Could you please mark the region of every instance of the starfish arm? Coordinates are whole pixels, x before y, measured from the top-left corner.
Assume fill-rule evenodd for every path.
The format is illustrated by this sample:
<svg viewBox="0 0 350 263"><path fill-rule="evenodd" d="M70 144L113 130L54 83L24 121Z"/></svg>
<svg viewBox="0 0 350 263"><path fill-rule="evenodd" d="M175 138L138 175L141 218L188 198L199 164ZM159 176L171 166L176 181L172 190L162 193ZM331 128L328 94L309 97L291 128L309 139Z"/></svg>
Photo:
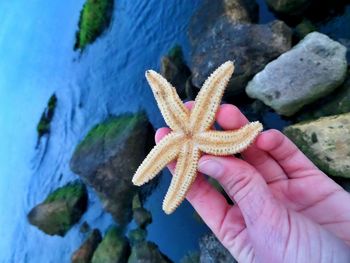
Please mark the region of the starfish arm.
<svg viewBox="0 0 350 263"><path fill-rule="evenodd" d="M181 142L184 136L178 133L172 132L166 136L154 147L141 164L138 168L134 175L132 180L133 184L138 186L142 185L146 183L157 175L165 166L176 158L180 152L181 146L180 142Z"/></svg>
<svg viewBox="0 0 350 263"><path fill-rule="evenodd" d="M252 143L259 133L264 128L260 122L253 122L247 124L241 128L236 130L230 131L209 131L200 133L195 136L195 141L198 146L200 150L208 154L217 155L225 155L234 154L240 152L244 150Z"/></svg>
<svg viewBox="0 0 350 263"><path fill-rule="evenodd" d="M163 77L155 71L149 70L146 73L146 77L156 99L159 108L163 116L165 121L169 127L173 130L184 130L189 117L189 111L184 105L178 95L175 88Z"/></svg>
<svg viewBox="0 0 350 263"><path fill-rule="evenodd" d="M202 131L206 130L213 125L215 119L215 115L217 111L225 89L234 70L234 66L232 61L227 61L214 71L210 76L205 82L202 87L195 100L195 104L190 116L190 130Z"/></svg>
<svg viewBox="0 0 350 263"><path fill-rule="evenodd" d="M168 214L172 213L180 204L185 198L187 193L195 178L197 174L197 165L200 155L199 149L191 142L186 142L183 146L178 157L174 175L167 193L163 202L163 209L167 215Z"/></svg>

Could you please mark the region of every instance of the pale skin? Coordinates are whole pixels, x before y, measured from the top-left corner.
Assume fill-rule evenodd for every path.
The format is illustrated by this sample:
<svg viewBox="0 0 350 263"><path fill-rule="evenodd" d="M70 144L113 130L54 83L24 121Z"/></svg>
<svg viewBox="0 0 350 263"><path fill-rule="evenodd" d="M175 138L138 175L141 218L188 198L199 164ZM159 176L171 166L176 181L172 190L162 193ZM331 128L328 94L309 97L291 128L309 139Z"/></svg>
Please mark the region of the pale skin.
<svg viewBox="0 0 350 263"><path fill-rule="evenodd" d="M218 157L206 155L202 156L199 162L199 174L188 192L186 198L221 242L239 262L299 262L335 263L350 262L350 195L321 171L286 137L280 132L276 130L269 130L261 133L250 147L242 153L243 160L235 157ZM217 123L225 130L230 130L240 128L249 121L235 106L227 104L221 106L216 116ZM210 176L218 180L235 205L229 205L224 197L208 183L203 174ZM169 132L169 128L160 128L156 134L156 143ZM176 164L172 163L168 167L172 173ZM190 102L185 105L191 109L194 102Z"/></svg>

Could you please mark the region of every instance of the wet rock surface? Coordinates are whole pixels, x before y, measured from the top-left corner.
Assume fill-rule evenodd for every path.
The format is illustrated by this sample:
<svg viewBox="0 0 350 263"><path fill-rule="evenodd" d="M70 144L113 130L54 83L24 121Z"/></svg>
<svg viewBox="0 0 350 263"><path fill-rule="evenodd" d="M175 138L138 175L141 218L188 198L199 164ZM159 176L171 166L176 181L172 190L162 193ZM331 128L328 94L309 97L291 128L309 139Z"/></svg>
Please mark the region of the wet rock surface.
<svg viewBox="0 0 350 263"><path fill-rule="evenodd" d="M122 233L121 229L115 227L111 227L106 233L102 241L98 246L94 254L93 255L91 263L123 263L127 262L128 257L130 253L130 249L128 241Z"/></svg>
<svg viewBox="0 0 350 263"><path fill-rule="evenodd" d="M299 110L305 105L327 95L342 84L346 75L347 64L345 54L346 48L339 43L331 39L325 35L317 32L314 32L309 34L295 47L267 65L263 71L259 72L247 86L246 91L250 97L259 99L272 108L278 113L287 116L291 116Z"/></svg>
<svg viewBox="0 0 350 263"><path fill-rule="evenodd" d="M72 263L90 263L93 255L99 243L101 242L102 238L100 231L98 229L94 229L89 235L87 238L80 247L80 248L73 253L71 260Z"/></svg>
<svg viewBox="0 0 350 263"><path fill-rule="evenodd" d="M219 0L215 1L209 0L204 0L202 4L194 14L191 19L188 29L188 33L191 44L194 46L198 44L201 37L207 34L213 27L217 20L221 18L225 18L232 23L249 23L258 21L259 9L257 4L255 0Z"/></svg>
<svg viewBox="0 0 350 263"><path fill-rule="evenodd" d="M154 132L146 116L143 112L133 114L125 114L110 119L94 127L77 147L72 158L70 163L71 169L96 190L106 209L118 223L123 224L127 223L131 219L132 213L132 199L135 194L140 188L135 187L131 181L133 175L139 165L149 151L154 141L153 136ZM142 192L147 192L150 188L150 183L142 188ZM156 183L153 179L152 184Z"/></svg>
<svg viewBox="0 0 350 263"><path fill-rule="evenodd" d="M136 223L139 227L144 228L151 223L152 223L152 216L150 212L144 208L140 207L142 208L137 208L133 210L133 217Z"/></svg>
<svg viewBox="0 0 350 263"><path fill-rule="evenodd" d="M87 208L88 196L85 186L80 181L75 181L55 190L55 191L48 195L44 202L34 207L28 214L28 220L31 224L36 226L48 235L55 235L64 236L73 225L78 222Z"/></svg>
<svg viewBox="0 0 350 263"><path fill-rule="evenodd" d="M349 148L350 140L350 113L342 114L328 117L324 117L313 121L292 125L286 128L284 132L306 155L311 160L323 171L330 176L350 178L350 152Z"/></svg>
<svg viewBox="0 0 350 263"><path fill-rule="evenodd" d="M289 27L281 21L275 21L265 25L255 24L239 24L230 22L226 17L218 20L207 35L201 38L198 43L192 50L192 68L192 82L197 87L201 87L203 83L212 71L224 62L232 59L235 63L235 71L229 83L225 93L227 97L235 95L243 92L249 80L257 73L263 69L266 64L291 48L291 39L292 33Z"/></svg>
<svg viewBox="0 0 350 263"><path fill-rule="evenodd" d="M266 2L271 9L275 12L287 15L296 15L300 14L308 8L312 2L313 1L307 0L266 0Z"/></svg>
<svg viewBox="0 0 350 263"><path fill-rule="evenodd" d="M203 263L235 263L236 261L229 252L218 240L214 235L215 234L208 234L201 239L199 244L200 250L200 262Z"/></svg>

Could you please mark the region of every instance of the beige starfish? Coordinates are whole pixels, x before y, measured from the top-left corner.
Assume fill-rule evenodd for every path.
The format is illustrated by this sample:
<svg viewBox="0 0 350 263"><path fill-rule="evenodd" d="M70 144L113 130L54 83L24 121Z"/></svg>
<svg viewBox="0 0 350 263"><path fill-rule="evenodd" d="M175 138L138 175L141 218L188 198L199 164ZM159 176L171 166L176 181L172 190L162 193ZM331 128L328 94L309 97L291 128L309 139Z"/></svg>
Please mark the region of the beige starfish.
<svg viewBox="0 0 350 263"><path fill-rule="evenodd" d="M248 147L262 129L261 123L257 122L252 122L237 130L229 131L222 131L210 130L215 121L215 116L218 109L226 86L234 70L234 66L232 62L228 61L215 70L212 74L205 82L195 100L194 108L190 112L184 105L176 92L175 88L165 79L159 74L151 70L146 72L146 77L151 87L161 112L167 124L172 131L161 140L151 151L142 163L138 168L132 180L134 184L139 186L147 182L156 176L167 164L176 159L177 162L174 175L167 193L163 202L163 210L168 214L172 213L180 204L184 200L187 193L197 174L197 169L198 161L202 152L214 155L231 155L242 151Z"/></svg>

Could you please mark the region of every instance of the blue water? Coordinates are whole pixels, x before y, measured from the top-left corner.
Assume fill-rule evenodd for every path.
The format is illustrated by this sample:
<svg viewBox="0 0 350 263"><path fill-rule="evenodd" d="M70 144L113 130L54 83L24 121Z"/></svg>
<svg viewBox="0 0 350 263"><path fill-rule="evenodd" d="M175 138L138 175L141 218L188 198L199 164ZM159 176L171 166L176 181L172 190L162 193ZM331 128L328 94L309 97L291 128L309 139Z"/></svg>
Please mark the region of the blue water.
<svg viewBox="0 0 350 263"><path fill-rule="evenodd" d="M67 182L77 178L69 169L68 163L75 146L84 136L91 127L110 115L145 108L155 128L164 124L144 77L144 71L149 68L158 69L160 57L176 43L180 43L187 51L186 27L191 15L198 5L200 1L132 1L120 0L116 2L113 22L108 31L84 52L82 56L72 51L80 11L84 1L39 0L25 1L0 1L0 137L0 262L69 262L70 255L77 248L84 238L83 234L79 233L79 223L64 238L48 236L26 222L26 214L35 205L43 200L49 192ZM163 252L176 262L189 250L197 250L197 238L208 229L194 219L192 208L186 203L173 216L166 216L160 212L161 199L170 178L165 175L162 185L150 199L146 205L154 214L154 223L149 226L149 239L155 241ZM49 97L55 91L58 102L52 125L51 136L43 138L38 148L35 147L37 142L36 126ZM109 214L103 212L100 202L90 189L90 200L89 209L81 221L85 220L93 227L97 227L103 231L113 222Z"/></svg>

